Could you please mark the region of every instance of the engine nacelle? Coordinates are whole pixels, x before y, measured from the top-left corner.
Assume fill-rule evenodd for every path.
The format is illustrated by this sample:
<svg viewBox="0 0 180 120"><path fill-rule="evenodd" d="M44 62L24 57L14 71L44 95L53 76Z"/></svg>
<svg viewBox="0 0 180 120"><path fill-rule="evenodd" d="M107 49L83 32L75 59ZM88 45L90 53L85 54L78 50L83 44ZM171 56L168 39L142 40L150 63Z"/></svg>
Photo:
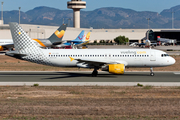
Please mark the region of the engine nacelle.
<svg viewBox="0 0 180 120"><path fill-rule="evenodd" d="M109 71L109 73L118 74L124 74L125 70L125 65L123 64L109 64L108 66L104 67L102 67L102 71Z"/></svg>
<svg viewBox="0 0 180 120"><path fill-rule="evenodd" d="M150 47L151 43L151 41L150 40L146 40L145 43L145 47Z"/></svg>
<svg viewBox="0 0 180 120"><path fill-rule="evenodd" d="M3 51L4 49L1 45L0 47L0 51Z"/></svg>

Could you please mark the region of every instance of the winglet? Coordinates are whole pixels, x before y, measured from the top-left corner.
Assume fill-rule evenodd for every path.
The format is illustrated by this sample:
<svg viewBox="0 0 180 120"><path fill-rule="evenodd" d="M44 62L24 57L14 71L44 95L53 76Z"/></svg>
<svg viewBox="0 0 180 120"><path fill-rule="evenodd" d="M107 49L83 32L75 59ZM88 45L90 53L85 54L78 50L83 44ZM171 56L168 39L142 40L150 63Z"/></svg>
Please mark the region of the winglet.
<svg viewBox="0 0 180 120"><path fill-rule="evenodd" d="M70 57L69 56L71 63L74 59L75 58Z"/></svg>

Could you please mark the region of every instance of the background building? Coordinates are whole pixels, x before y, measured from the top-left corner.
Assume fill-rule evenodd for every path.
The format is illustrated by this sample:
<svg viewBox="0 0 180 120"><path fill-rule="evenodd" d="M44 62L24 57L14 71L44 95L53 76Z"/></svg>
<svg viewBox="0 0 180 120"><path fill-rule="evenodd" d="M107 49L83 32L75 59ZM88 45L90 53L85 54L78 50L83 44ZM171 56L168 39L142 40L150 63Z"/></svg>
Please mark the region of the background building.
<svg viewBox="0 0 180 120"><path fill-rule="evenodd" d="M63 38L63 40L72 40L76 38L82 30L85 30L85 33L92 32L90 38L91 42L94 42L94 40L114 40L114 38L115 38L121 35L121 36L125 36L129 38L130 42L137 42L141 43L141 40L146 39L148 29L98 29L88 28L90 29L84 28L79 28L67 27L67 29ZM60 26L51 26L35 25L25 24L21 24L22 27L31 38L47 38ZM165 29L152 29L153 33L153 38L149 38L152 39L157 40L157 36L161 36L163 38L177 39L178 44L180 44L180 29L171 29L173 30ZM0 39L12 39L9 27L9 25L5 24L0 26Z"/></svg>

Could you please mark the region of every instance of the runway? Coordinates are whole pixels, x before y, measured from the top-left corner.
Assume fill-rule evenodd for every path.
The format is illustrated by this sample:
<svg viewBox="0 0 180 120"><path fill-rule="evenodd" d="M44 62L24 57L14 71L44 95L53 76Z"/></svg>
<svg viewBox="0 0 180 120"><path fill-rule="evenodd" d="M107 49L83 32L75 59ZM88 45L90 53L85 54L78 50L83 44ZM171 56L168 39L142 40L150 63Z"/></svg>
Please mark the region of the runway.
<svg viewBox="0 0 180 120"><path fill-rule="evenodd" d="M155 72L155 76L151 76L150 77L149 72L127 72L126 71L124 75L116 75L110 74L107 72L99 72L98 76L96 77L91 77L91 73L90 71L86 72L78 71L74 72L70 71L66 71L62 72L0 72L0 85L32 85L36 83L37 83L42 86L84 86L89 85L110 86L132 86L137 85L137 83L143 84L143 85L164 86L180 86L180 72Z"/></svg>

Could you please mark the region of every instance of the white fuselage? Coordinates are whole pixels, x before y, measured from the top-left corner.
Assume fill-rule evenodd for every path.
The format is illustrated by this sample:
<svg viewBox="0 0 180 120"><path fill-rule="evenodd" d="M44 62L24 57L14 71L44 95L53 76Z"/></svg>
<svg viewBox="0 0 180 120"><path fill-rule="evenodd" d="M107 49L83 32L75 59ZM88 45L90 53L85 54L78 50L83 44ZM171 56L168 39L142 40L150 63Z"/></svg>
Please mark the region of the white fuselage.
<svg viewBox="0 0 180 120"><path fill-rule="evenodd" d="M13 40L11 39L0 39L0 46L5 45L13 44Z"/></svg>
<svg viewBox="0 0 180 120"><path fill-rule="evenodd" d="M32 39L35 44L39 47L43 48L44 47L50 47L52 44L49 40L45 39L41 39L37 41L35 40L37 39ZM12 39L0 39L0 46L2 46L6 47L7 46L8 48L9 45L13 45L14 43Z"/></svg>
<svg viewBox="0 0 180 120"><path fill-rule="evenodd" d="M52 65L57 66L71 67L73 66L75 67L80 62L76 59L80 59L90 61L100 62L107 63L118 63L125 64L126 67L161 67L171 65L175 63L175 59L169 56L164 52L159 50L149 49L82 49L63 49L59 50L55 49L45 49L44 48L43 53L48 59L48 61L50 61ZM71 61L70 58L71 57L75 59L76 60ZM84 63L87 64L88 62Z"/></svg>

